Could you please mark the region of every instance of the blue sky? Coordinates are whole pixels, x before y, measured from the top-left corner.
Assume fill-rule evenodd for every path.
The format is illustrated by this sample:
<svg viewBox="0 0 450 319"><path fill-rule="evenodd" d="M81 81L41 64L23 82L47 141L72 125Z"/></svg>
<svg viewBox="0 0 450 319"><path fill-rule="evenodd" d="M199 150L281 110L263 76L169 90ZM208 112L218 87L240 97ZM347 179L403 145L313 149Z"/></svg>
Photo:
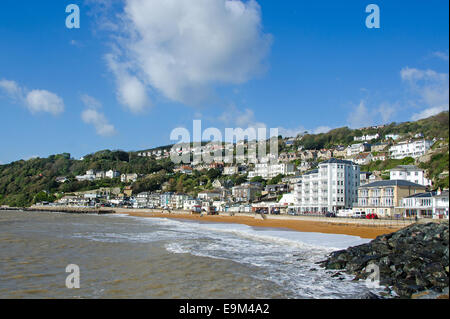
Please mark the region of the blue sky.
<svg viewBox="0 0 450 319"><path fill-rule="evenodd" d="M283 135L292 135L302 131L319 132L342 126L359 127L393 121L408 121L431 115L448 108L448 76L449 30L448 1L273 1L179 0L175 1L139 0L107 1L103 0L69 1L22 1L2 0L0 14L0 100L1 116L0 163L65 152L77 157L102 149L138 150L172 143L169 132L180 126L192 130L192 119L201 119L203 127L216 127L223 131L225 127L277 127ZM79 5L81 13L81 28L66 29L66 6L72 3ZM380 9L380 29L369 29L365 27L366 5L376 3Z"/></svg>

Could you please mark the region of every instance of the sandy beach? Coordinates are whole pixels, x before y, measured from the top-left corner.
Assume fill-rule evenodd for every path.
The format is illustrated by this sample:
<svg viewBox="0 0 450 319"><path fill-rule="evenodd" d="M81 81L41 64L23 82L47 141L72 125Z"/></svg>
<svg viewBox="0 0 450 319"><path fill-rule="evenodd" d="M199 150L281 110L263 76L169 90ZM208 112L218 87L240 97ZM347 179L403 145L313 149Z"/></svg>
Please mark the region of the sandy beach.
<svg viewBox="0 0 450 319"><path fill-rule="evenodd" d="M187 214L173 213L161 213L130 210L117 210L116 213L127 214L131 216L147 218L171 218L185 220L190 220L208 222L233 223L244 224L249 226L262 227L282 228L302 232L312 232L338 234L343 234L361 237L362 238L373 239L380 235L394 232L402 227L378 227L328 222L292 219L288 218L284 219L255 219L254 217L246 216L205 215L204 216Z"/></svg>

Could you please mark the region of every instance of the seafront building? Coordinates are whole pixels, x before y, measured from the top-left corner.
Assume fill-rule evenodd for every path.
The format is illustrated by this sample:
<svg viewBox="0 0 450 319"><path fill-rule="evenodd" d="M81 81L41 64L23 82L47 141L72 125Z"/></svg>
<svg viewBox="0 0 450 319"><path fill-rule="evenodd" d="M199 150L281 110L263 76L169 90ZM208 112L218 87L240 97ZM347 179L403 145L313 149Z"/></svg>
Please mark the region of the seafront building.
<svg viewBox="0 0 450 319"><path fill-rule="evenodd" d="M235 201L238 202L248 202L252 201L256 198L258 194L260 194L262 189L260 184L255 183L245 183L238 186L233 187L232 190L232 195Z"/></svg>
<svg viewBox="0 0 450 319"><path fill-rule="evenodd" d="M352 208L353 204L357 202L357 191L360 184L360 169L358 165L350 161L332 158L332 159L319 163L318 168L304 174L303 173L301 181L297 184L294 190L294 196L296 200L296 204L301 212L323 212L332 211L336 212L341 209L347 209Z"/></svg>
<svg viewBox="0 0 450 319"><path fill-rule="evenodd" d="M353 207L353 211L358 212L364 212L367 214L376 214L381 217L390 217L396 215L401 216L402 212L401 207L403 198L416 194L423 193L427 187L404 180L382 180L360 186L358 190L358 199L357 204Z"/></svg>
<svg viewBox="0 0 450 319"><path fill-rule="evenodd" d="M428 192L420 193L409 196L402 199L403 216L408 217L428 218L441 219L449 219L449 192L447 191L442 192L439 190L434 192Z"/></svg>

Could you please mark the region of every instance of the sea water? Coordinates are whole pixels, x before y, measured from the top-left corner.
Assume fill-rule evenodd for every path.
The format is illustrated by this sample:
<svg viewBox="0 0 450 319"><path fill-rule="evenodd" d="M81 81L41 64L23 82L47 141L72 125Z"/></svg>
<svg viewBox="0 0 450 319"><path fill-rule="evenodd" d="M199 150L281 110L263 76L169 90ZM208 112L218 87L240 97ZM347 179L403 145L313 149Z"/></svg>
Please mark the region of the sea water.
<svg viewBox="0 0 450 319"><path fill-rule="evenodd" d="M281 229L254 227L239 224L211 223L160 218L145 218L122 215L83 215L43 212L0 211L0 298L327 298L358 298L370 290L363 281L355 282L351 276L331 277L337 272L320 268L316 263L333 251L364 243L370 241L355 236L300 232ZM68 289L66 285L66 267L71 264L78 265L80 272L80 289Z"/></svg>

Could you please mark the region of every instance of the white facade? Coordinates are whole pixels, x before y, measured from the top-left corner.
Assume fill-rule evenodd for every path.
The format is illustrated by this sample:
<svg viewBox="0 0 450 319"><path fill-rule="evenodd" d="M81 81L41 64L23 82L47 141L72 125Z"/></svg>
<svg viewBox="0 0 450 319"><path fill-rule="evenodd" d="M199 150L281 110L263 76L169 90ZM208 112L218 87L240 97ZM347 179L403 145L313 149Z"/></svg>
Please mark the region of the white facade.
<svg viewBox="0 0 450 319"><path fill-rule="evenodd" d="M222 197L222 193L218 191L206 191L198 193L198 199L202 200L206 200L207 201Z"/></svg>
<svg viewBox="0 0 450 319"><path fill-rule="evenodd" d="M184 202L189 199L189 196L185 194L174 194L171 198L170 203L172 208L177 209L183 209L184 205Z"/></svg>
<svg viewBox="0 0 450 319"><path fill-rule="evenodd" d="M191 211L194 206L201 206L202 204L201 200L192 199L188 199L184 201L183 206L183 210Z"/></svg>
<svg viewBox="0 0 450 319"><path fill-rule="evenodd" d="M138 175L135 173L131 174L122 174L121 177L121 182L134 182L138 179Z"/></svg>
<svg viewBox="0 0 450 319"><path fill-rule="evenodd" d="M227 166L229 167L224 167L223 174L224 175L231 175L238 174L238 166Z"/></svg>
<svg viewBox="0 0 450 319"><path fill-rule="evenodd" d="M252 178L258 176L260 176L265 179L267 179L275 177L280 174L284 175L288 175L295 174L294 167L294 165L289 163L270 164L268 163L262 163L258 164L255 164L255 168L254 171L249 172L248 178Z"/></svg>
<svg viewBox="0 0 450 319"><path fill-rule="evenodd" d="M421 193L406 197L402 199L402 207L404 210L404 215L408 217L415 216L422 218L448 219L449 207L449 200L448 191L440 193L442 192Z"/></svg>
<svg viewBox="0 0 450 319"><path fill-rule="evenodd" d="M357 164L360 165L368 165L373 159L373 155L370 153L363 153L356 155L356 156L353 161Z"/></svg>
<svg viewBox="0 0 450 319"><path fill-rule="evenodd" d="M433 196L433 218L443 219L449 219L449 190L441 192L439 190L436 195L437 196Z"/></svg>
<svg viewBox="0 0 450 319"><path fill-rule="evenodd" d="M108 178L112 179L118 177L120 177L120 173L116 171L110 170L106 172L105 176Z"/></svg>
<svg viewBox="0 0 450 319"><path fill-rule="evenodd" d="M425 177L425 173L424 170L417 167L413 165L400 165L395 168L390 170L390 179L393 180L397 179L400 180L406 180L418 184L426 186L432 186L432 181Z"/></svg>
<svg viewBox="0 0 450 319"><path fill-rule="evenodd" d="M354 139L356 141L369 141L374 139L378 139L379 138L379 134L377 133L373 135L369 135L369 134L358 137L355 136Z"/></svg>
<svg viewBox="0 0 450 319"><path fill-rule="evenodd" d="M402 159L406 157L410 157L415 158L419 157L425 154L432 146L433 142L429 140L421 139L423 140L408 141L400 142L390 147L389 149L391 158L396 159Z"/></svg>
<svg viewBox="0 0 450 319"><path fill-rule="evenodd" d="M319 168L303 175L301 183L297 184L294 191L296 201L296 205L300 206L302 212L318 212L337 211L341 209L353 208L353 204L357 202L357 193L360 182L360 169L358 165L350 161L331 159L319 164Z"/></svg>
<svg viewBox="0 0 450 319"><path fill-rule="evenodd" d="M347 151L347 156L351 156L356 155L362 152L369 151L370 151L370 145L366 143L356 143L358 144L353 144L348 146Z"/></svg>

